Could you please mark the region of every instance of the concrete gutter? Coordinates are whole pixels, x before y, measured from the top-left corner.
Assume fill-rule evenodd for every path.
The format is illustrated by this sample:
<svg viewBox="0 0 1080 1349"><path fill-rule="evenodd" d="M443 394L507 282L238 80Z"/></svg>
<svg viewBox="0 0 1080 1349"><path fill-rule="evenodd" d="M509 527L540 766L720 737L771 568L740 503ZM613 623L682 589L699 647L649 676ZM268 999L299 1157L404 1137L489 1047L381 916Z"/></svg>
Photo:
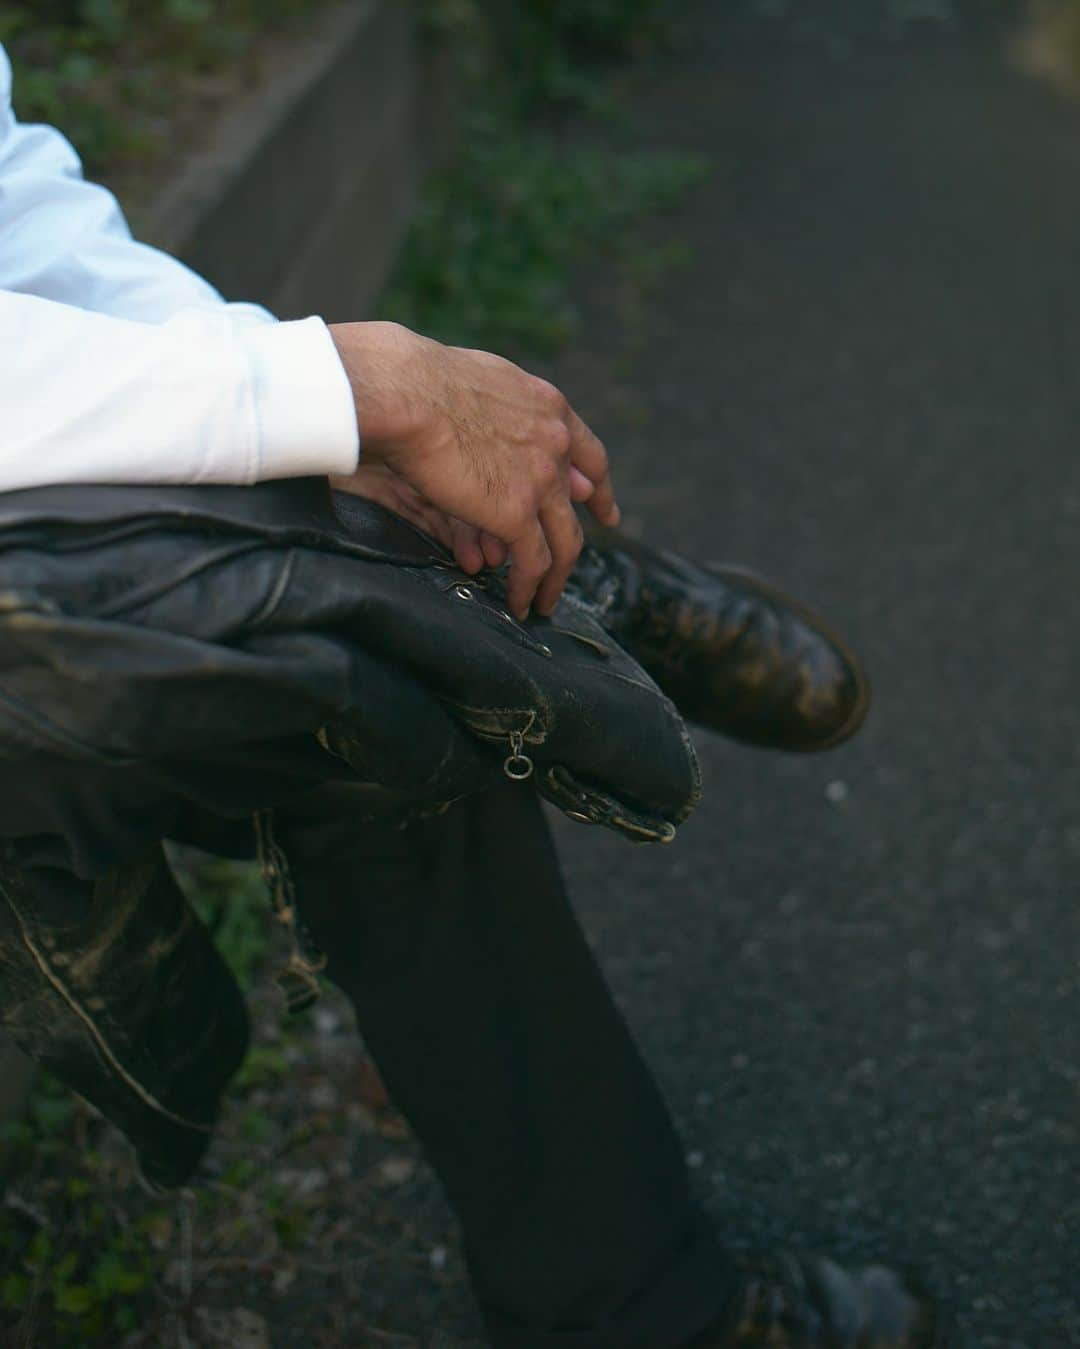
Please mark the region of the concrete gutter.
<svg viewBox="0 0 1080 1349"><path fill-rule="evenodd" d="M444 121L447 108L432 109L430 96L440 74L419 52L413 6L406 0L351 0L330 9L301 41L272 61L263 81L221 120L210 143L193 156L143 216L143 235L204 273L230 299L257 300L285 319L318 312L330 321L366 316L393 263L427 164L433 115Z"/></svg>

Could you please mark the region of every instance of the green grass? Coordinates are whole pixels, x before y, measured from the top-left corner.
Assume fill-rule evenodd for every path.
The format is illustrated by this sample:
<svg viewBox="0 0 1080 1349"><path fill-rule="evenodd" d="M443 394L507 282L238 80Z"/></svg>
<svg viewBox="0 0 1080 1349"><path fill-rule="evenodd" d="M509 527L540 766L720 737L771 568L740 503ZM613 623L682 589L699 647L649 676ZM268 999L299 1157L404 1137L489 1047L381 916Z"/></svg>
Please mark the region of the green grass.
<svg viewBox="0 0 1080 1349"><path fill-rule="evenodd" d="M155 1199L140 1187L130 1154L85 1103L77 1100L47 1072L38 1072L21 1119L0 1129L0 1158L7 1183L0 1208L0 1343L43 1349L47 1346L115 1345L161 1304L160 1285L175 1254L187 1200L184 1196ZM249 983L271 956L273 930L268 897L254 866L209 859L181 866L181 881L235 975ZM233 1086L234 1132L252 1145L267 1144L275 1125L257 1105L259 1095L283 1079L288 1070L287 1046L298 1032L292 1021L278 1036L256 1042ZM204 1215L211 1225L232 1221L231 1182L246 1186L255 1178L244 1169L237 1177L226 1175L203 1199ZM289 1224L295 1218L286 1199L268 1196L264 1220Z"/></svg>
<svg viewBox="0 0 1080 1349"><path fill-rule="evenodd" d="M110 178L166 160L191 119L234 93L257 75L257 36L312 16L327 0L7 0L0 8L0 38L13 58L16 110L22 121L42 120L59 125L78 148L90 175Z"/></svg>

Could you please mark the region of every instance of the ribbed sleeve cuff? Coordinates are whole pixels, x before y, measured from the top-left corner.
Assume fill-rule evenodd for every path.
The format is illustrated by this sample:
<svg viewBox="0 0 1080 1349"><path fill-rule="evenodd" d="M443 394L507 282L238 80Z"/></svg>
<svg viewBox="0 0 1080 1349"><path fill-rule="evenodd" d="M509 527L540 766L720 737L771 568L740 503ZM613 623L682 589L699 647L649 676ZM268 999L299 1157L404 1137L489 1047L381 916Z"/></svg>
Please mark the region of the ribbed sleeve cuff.
<svg viewBox="0 0 1080 1349"><path fill-rule="evenodd" d="M326 324L318 317L275 324L241 324L234 328L236 339L245 352L251 369L253 408L256 430L255 480L350 473L357 467L359 448L358 424L350 384Z"/></svg>

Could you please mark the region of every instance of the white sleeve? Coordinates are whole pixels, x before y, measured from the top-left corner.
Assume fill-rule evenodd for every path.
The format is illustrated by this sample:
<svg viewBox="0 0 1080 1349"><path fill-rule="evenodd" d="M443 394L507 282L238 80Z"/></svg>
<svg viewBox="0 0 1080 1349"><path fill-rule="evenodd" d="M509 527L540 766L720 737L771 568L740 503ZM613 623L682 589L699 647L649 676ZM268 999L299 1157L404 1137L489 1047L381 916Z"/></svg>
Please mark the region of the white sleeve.
<svg viewBox="0 0 1080 1349"><path fill-rule="evenodd" d="M0 490L56 483L250 483L271 478L351 472L357 461L357 427L349 383L325 325L315 318L280 324L235 323L224 310L186 310L163 324L150 324L93 313L34 296L0 292Z"/></svg>
<svg viewBox="0 0 1080 1349"><path fill-rule="evenodd" d="M280 325L258 305L226 304L212 286L174 258L132 240L116 200L104 188L85 182L75 150L55 129L18 124L10 106L10 66L0 46L0 490L57 482L252 482L267 478L350 472L357 462L358 435L352 391L326 326L318 317Z"/></svg>

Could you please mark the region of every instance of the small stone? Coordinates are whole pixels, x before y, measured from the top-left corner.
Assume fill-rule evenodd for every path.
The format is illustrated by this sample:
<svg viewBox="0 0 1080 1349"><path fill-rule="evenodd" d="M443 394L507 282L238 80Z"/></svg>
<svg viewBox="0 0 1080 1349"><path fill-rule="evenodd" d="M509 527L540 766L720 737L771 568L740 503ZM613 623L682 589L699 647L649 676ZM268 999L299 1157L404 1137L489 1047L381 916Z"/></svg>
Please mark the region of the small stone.
<svg viewBox="0 0 1080 1349"><path fill-rule="evenodd" d="M376 1166L372 1174L373 1181L380 1188L391 1188L401 1185L411 1178L415 1170L416 1163L411 1157L402 1156L387 1158Z"/></svg>
<svg viewBox="0 0 1080 1349"><path fill-rule="evenodd" d="M411 1138L411 1129L406 1119L398 1113L392 1110L381 1111L376 1114L376 1129L380 1136L391 1141L403 1141Z"/></svg>
<svg viewBox="0 0 1080 1349"><path fill-rule="evenodd" d="M322 1081L315 1084L309 1091L309 1101L314 1109L322 1111L332 1111L338 1106L340 1098L337 1088L330 1082Z"/></svg>
<svg viewBox="0 0 1080 1349"><path fill-rule="evenodd" d="M303 1200L318 1194L325 1189L329 1181L328 1173L321 1168L283 1168L277 1173L276 1180L295 1200Z"/></svg>
<svg viewBox="0 0 1080 1349"><path fill-rule="evenodd" d="M286 1293L295 1281L297 1274L297 1267L293 1264L285 1264L276 1267L273 1274L272 1282L275 1293L280 1294Z"/></svg>
<svg viewBox="0 0 1080 1349"><path fill-rule="evenodd" d="M375 1113L371 1108L361 1102L351 1102L346 1107L346 1117L350 1125L354 1127L362 1134L371 1135L377 1133L377 1123Z"/></svg>
<svg viewBox="0 0 1080 1349"><path fill-rule="evenodd" d="M195 1313L203 1344L210 1349L272 1349L268 1324L263 1317L245 1308L239 1307L227 1310L200 1308Z"/></svg>

